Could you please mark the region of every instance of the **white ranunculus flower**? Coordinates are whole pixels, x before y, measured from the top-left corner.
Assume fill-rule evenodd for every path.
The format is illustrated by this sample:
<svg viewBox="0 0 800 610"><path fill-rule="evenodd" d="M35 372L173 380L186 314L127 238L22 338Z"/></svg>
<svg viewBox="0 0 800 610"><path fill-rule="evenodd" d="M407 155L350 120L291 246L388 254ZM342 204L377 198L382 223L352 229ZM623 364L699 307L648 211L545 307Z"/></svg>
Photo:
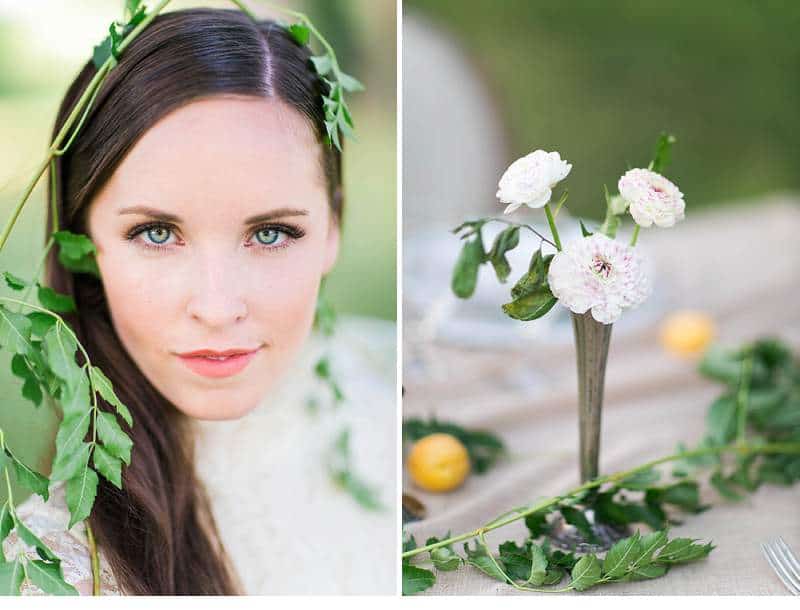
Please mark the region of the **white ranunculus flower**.
<svg viewBox="0 0 800 610"><path fill-rule="evenodd" d="M552 259L548 274L549 285L553 295L574 313L582 314L590 309L594 319L605 324L611 324L618 319L625 308L636 307L645 301L651 290L644 258L635 249L597 232L590 236L581 238L570 243Z"/></svg>
<svg viewBox="0 0 800 610"><path fill-rule="evenodd" d="M671 181L657 173L647 169L636 168L628 171L620 178L618 186L621 196L630 203L630 213L637 224L643 227L649 227L654 223L660 227L671 227L678 221L684 219L685 203L681 192Z"/></svg>
<svg viewBox="0 0 800 610"><path fill-rule="evenodd" d="M502 202L509 204L503 212L509 215L524 204L532 208L541 208L549 202L552 194L552 190L560 180L564 179L569 174L572 165L561 159L559 152L547 152L543 150L537 150L519 159L511 164L500 179L496 197Z"/></svg>

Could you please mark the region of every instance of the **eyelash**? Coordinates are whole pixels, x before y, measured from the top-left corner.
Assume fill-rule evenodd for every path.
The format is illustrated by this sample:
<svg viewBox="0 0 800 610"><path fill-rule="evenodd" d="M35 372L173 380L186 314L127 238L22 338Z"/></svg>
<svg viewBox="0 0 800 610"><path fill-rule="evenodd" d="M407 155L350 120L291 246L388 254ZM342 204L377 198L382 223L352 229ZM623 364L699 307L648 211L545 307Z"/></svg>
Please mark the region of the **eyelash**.
<svg viewBox="0 0 800 610"><path fill-rule="evenodd" d="M280 244L275 246L263 244L257 246L266 251L282 249L288 247L295 241L305 235L305 231L299 227L289 225L275 224L265 224L253 229L251 233L251 237L264 230L273 230L281 232L289 237ZM165 229L174 233L176 228L174 225L162 222L152 222L133 227L126 233L125 238L131 242L139 235L153 229ZM146 248L152 250L167 250L170 246L162 245L157 245L141 241L141 245Z"/></svg>

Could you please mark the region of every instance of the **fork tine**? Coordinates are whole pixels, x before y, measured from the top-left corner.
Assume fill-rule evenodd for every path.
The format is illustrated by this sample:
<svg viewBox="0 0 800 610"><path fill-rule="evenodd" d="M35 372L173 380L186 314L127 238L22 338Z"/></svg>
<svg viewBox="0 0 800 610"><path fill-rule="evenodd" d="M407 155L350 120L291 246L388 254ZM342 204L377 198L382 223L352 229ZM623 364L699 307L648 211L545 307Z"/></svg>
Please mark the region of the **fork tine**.
<svg viewBox="0 0 800 610"><path fill-rule="evenodd" d="M789 591L795 595L800 595L800 587L796 586L785 571L780 561L777 556L773 556L773 551L770 543L761 545L762 550L768 562L784 585L786 586Z"/></svg>
<svg viewBox="0 0 800 610"><path fill-rule="evenodd" d="M785 564L792 573L796 582L800 584L800 564L789 547L781 537L779 537L776 544L778 551L781 552L785 560Z"/></svg>

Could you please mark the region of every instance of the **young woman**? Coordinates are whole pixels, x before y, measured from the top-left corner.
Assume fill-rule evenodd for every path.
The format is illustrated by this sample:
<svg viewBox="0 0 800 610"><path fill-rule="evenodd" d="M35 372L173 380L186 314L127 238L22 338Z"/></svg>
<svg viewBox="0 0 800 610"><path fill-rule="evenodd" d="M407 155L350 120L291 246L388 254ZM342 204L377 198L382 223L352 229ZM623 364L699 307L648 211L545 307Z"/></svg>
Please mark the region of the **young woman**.
<svg viewBox="0 0 800 610"><path fill-rule="evenodd" d="M52 250L47 263L47 284L76 300L77 314L66 317L93 362L104 371L134 418L132 463L123 469L121 491L102 478L89 522L99 549L103 593L143 594L342 593L394 591L394 516L392 510L369 514L330 483L324 456L343 420L312 421L302 403L313 380L312 366L324 347L312 330L320 283L337 259L343 210L341 153L325 142L323 95L327 87L311 66L309 49L296 43L282 26L270 21L255 22L238 10L193 9L160 14L127 48L103 85L73 146L58 160L55 185L60 228L88 235L96 246L100 277L64 270ZM366 362L394 339L394 331L382 326L373 335L384 347L370 345L370 331L336 333L331 350L342 357L345 390L356 399L349 423L374 439L360 447L380 477L383 504L392 506L394 462L394 363L377 371ZM63 485L54 484L47 504L34 495L16 511L61 557L65 579L85 594L92 591L87 537L81 522L69 530ZM53 133L57 132L96 71L90 60L71 85L61 105ZM373 546L386 547L385 560L361 559Z"/></svg>

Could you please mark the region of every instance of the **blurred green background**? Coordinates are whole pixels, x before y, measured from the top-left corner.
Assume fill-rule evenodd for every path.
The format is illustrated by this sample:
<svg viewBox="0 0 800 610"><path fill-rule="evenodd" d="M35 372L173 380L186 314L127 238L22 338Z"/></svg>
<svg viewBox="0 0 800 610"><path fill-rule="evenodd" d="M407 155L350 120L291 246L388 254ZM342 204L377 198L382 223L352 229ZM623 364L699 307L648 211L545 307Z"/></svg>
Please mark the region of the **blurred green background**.
<svg viewBox="0 0 800 610"><path fill-rule="evenodd" d="M563 1L520 0L404 0L404 13L427 18L454 40L483 77L506 125L510 152L508 162L535 149L556 150L574 166L569 178L569 209L576 214L597 219L604 211L602 184L614 190L619 176L629 167L647 166L658 134L665 129L678 137L667 176L674 177L691 209L772 192L800 189L800 46L796 38L800 27L800 2L736 0L645 0Z"/></svg>
<svg viewBox="0 0 800 610"><path fill-rule="evenodd" d="M305 12L332 43L343 69L359 78L368 89L350 97L358 141L347 140L345 147L345 208L343 240L337 265L325 288L337 311L396 320L396 5L394 0L279 0L276 4ZM28 1L0 0L0 218L5 222L45 154L58 105L70 82L91 56L92 48L106 36L111 20L122 19L123 0L34 0ZM10 354L0 350L0 380L7 396L0 410L0 424L12 449L23 459L43 472L48 472L57 419L44 403L38 411L20 396L21 380L10 375ZM31 277L40 258L45 217L45 177L26 205L1 255L1 269L26 278ZM200 6L227 8L235 7L229 0L205 1L172 0L165 11ZM260 17L278 16L257 0L245 2ZM3 285L0 294L10 297L11 291ZM1 485L0 502L6 496Z"/></svg>

